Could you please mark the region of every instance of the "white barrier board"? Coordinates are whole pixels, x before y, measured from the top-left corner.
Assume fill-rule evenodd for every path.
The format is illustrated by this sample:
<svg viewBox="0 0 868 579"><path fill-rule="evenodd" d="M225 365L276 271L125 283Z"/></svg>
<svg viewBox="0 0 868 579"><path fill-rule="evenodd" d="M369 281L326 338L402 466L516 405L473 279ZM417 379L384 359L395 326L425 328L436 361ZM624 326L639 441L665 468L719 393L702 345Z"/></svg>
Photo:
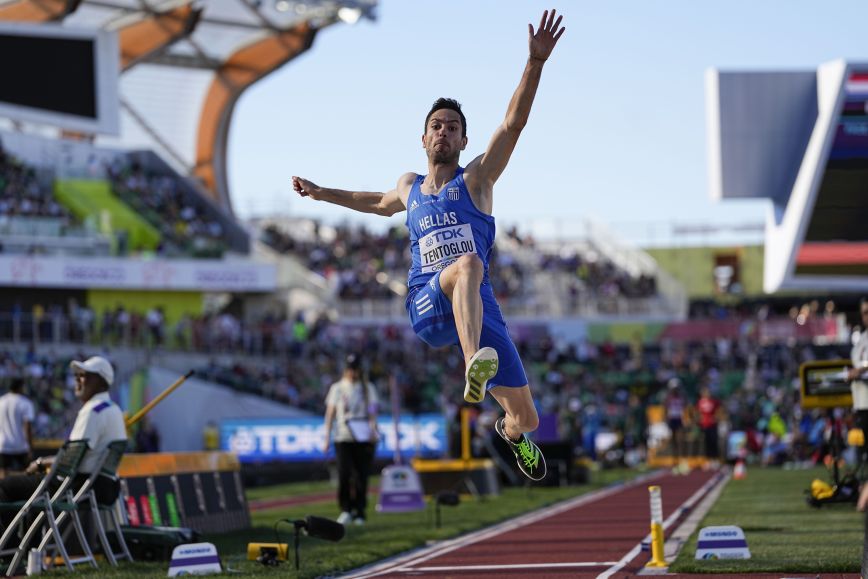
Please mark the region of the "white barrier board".
<svg viewBox="0 0 868 579"><path fill-rule="evenodd" d="M174 548L168 572L168 577L174 577L180 575L203 575L217 573L223 573L216 547L210 543L192 543L178 546Z"/></svg>
<svg viewBox="0 0 868 579"><path fill-rule="evenodd" d="M695 559L700 560L733 559L747 559L751 557L743 530L736 526L714 526L702 528L699 534Z"/></svg>

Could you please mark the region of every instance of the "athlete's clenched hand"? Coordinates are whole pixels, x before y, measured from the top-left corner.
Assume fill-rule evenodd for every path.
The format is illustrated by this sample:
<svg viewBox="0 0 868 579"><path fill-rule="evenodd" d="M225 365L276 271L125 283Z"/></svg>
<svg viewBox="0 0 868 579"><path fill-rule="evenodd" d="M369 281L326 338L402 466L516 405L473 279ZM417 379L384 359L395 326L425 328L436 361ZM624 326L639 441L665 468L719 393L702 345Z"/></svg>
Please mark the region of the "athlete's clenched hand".
<svg viewBox="0 0 868 579"><path fill-rule="evenodd" d="M297 193L303 197L310 197L315 200L319 200L319 194L322 189L312 182L297 176L292 176L292 180L293 188Z"/></svg>

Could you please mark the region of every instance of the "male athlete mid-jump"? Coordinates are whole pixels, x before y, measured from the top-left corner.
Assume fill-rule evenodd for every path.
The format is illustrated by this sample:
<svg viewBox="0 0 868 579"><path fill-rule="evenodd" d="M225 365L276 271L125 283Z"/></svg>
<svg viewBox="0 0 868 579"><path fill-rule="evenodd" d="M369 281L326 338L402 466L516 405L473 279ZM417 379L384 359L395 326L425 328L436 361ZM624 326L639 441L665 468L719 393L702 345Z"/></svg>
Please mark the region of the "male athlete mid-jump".
<svg viewBox="0 0 868 579"><path fill-rule="evenodd" d="M302 177L292 176L294 190L301 195L368 213L390 216L406 209L413 262L408 277L407 309L415 333L430 346L461 345L466 363L464 399L475 404L482 401L487 389L506 412L494 427L514 452L519 467L528 478L541 481L547 469L540 449L524 434L536 430L538 421L526 374L489 283L489 263L495 235L495 221L492 215L494 184L505 169L527 120L545 63L565 29L560 26L562 18L553 10L544 12L537 31L529 24L529 55L521 80L510 102L505 119L495 131L485 152L462 168L459 164L460 153L467 145L467 123L459 103L454 99L438 98L426 116L422 141L428 160L428 175L406 174L400 177L395 188L387 192L361 192L324 188Z"/></svg>

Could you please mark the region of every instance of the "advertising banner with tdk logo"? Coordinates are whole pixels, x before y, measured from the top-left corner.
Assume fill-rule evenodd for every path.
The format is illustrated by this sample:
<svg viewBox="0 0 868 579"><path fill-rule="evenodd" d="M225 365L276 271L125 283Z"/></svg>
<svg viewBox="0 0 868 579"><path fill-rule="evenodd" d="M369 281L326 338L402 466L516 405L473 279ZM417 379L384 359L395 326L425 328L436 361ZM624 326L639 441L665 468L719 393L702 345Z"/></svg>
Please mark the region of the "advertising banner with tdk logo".
<svg viewBox="0 0 868 579"><path fill-rule="evenodd" d="M296 461L314 461L326 458L322 451L324 442L325 428L322 418L282 418L278 419L230 419L221 421L221 449L235 453L241 462ZM403 457L435 458L443 456L447 449L445 420L441 414L423 414L416 416L401 416L398 425L398 436L396 441L394 423L390 416L380 416L377 421L380 438L376 452L377 458L388 459L393 457L397 445ZM335 447L331 444L329 456L333 456Z"/></svg>

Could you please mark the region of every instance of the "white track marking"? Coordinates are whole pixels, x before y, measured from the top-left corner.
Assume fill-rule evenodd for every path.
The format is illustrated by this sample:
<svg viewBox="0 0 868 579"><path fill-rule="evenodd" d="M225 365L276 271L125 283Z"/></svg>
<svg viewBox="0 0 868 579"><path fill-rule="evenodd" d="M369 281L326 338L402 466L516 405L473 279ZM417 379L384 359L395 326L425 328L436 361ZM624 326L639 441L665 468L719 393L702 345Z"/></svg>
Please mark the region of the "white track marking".
<svg viewBox="0 0 868 579"><path fill-rule="evenodd" d="M408 567L403 567L396 570L398 571L427 572L460 571L501 570L541 569L568 568L598 567L614 565L617 562L570 562L566 563L551 563L529 564L497 565L477 565L455 566Z"/></svg>
<svg viewBox="0 0 868 579"><path fill-rule="evenodd" d="M718 475L716 475L709 480L683 503L677 508L673 512L664 522L662 526L664 531L674 523L681 515L685 509L689 509L697 502L712 488L725 479ZM619 571L637 556L641 551L643 543L650 541L650 532L612 567L599 575L595 579L607 579Z"/></svg>

